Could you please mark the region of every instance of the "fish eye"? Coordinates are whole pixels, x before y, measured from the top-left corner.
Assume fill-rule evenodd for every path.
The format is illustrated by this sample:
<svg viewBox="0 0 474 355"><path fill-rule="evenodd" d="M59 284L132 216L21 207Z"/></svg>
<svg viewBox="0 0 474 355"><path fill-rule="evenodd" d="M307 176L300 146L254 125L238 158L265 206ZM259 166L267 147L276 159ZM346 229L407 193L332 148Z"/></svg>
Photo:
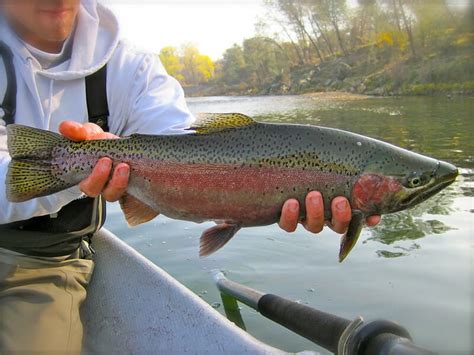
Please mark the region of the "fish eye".
<svg viewBox="0 0 474 355"><path fill-rule="evenodd" d="M416 176L417 177L411 177L408 181L408 186L411 187L418 187L420 186L422 182L420 177Z"/></svg>
<svg viewBox="0 0 474 355"><path fill-rule="evenodd" d="M414 172L407 176L402 183L405 187L412 188L420 187L421 186L425 184L429 181L429 178L425 175L420 173Z"/></svg>

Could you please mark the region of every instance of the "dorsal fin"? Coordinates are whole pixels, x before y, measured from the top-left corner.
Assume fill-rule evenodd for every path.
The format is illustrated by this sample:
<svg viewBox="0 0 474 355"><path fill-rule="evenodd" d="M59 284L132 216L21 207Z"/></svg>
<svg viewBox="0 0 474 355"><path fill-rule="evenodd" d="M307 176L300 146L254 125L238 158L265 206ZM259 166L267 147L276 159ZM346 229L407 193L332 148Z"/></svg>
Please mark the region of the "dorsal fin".
<svg viewBox="0 0 474 355"><path fill-rule="evenodd" d="M207 134L221 131L227 129L243 127L253 125L258 123L251 118L243 114L237 113L200 113L196 116L197 120L190 129L195 131L197 135L198 134Z"/></svg>

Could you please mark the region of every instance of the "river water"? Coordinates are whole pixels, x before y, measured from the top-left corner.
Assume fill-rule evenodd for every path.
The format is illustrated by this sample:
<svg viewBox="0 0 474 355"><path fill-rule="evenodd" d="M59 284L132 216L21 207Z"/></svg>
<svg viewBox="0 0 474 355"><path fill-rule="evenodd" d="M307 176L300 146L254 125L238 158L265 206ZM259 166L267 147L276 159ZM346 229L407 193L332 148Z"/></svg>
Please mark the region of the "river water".
<svg viewBox="0 0 474 355"><path fill-rule="evenodd" d="M107 228L180 281L224 314L222 303L209 271L217 268L225 271L229 278L262 291L276 294L351 319L361 314L367 320L384 318L397 321L409 330L416 344L447 354L468 354L474 350L472 339L474 318L473 295L474 155L474 98L417 97L409 98L374 98L360 99L343 95L302 96L188 98L188 105L193 112L241 112L252 116L260 121L319 125L340 128L376 138L453 163L460 168L460 176L455 183L434 197L411 210L385 216L379 226L364 230L358 243L347 259L340 265L337 260L339 237L327 228L317 236L307 232L301 227L293 234L286 233L275 226L242 229L231 242L218 252L205 259L198 258L199 235L213 223L197 224L169 219L162 216L144 225L132 229L127 226L117 204L109 206ZM241 311L246 330L260 340L287 351L322 350L317 346L270 321L243 305Z"/></svg>

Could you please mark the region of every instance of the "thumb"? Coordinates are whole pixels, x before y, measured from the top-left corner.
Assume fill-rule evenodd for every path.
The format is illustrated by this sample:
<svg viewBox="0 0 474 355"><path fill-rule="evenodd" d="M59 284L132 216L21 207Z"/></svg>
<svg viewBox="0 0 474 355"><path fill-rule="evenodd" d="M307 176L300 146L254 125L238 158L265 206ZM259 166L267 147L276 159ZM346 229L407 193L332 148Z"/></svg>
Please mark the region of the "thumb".
<svg viewBox="0 0 474 355"><path fill-rule="evenodd" d="M84 124L72 121L63 121L59 127L59 131L62 135L71 140L75 141L79 141L97 139L109 139L118 138L118 137L110 133L103 131L101 127L93 123L88 122Z"/></svg>
<svg viewBox="0 0 474 355"><path fill-rule="evenodd" d="M80 141L88 139L87 134L88 136L87 131L82 124L72 121L62 121L59 127L59 131L62 135L71 140L76 141Z"/></svg>

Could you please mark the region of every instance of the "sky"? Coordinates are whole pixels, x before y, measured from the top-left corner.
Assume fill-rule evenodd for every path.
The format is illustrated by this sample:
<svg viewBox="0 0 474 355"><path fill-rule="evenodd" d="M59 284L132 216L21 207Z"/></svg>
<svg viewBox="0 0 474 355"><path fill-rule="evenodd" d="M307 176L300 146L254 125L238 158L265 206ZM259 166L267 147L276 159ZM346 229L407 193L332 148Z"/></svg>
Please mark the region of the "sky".
<svg viewBox="0 0 474 355"><path fill-rule="evenodd" d="M239 0L235 1L223 0L168 0L142 1L108 0L102 2L112 10L118 18L121 26L122 36L140 48L155 52L159 52L162 47L171 45L178 47L183 44L191 42L197 45L201 53L208 55L214 60L220 58L223 52L235 43L241 43L243 39L254 36L255 30L255 24L259 16L264 16L265 12L261 0Z"/></svg>

